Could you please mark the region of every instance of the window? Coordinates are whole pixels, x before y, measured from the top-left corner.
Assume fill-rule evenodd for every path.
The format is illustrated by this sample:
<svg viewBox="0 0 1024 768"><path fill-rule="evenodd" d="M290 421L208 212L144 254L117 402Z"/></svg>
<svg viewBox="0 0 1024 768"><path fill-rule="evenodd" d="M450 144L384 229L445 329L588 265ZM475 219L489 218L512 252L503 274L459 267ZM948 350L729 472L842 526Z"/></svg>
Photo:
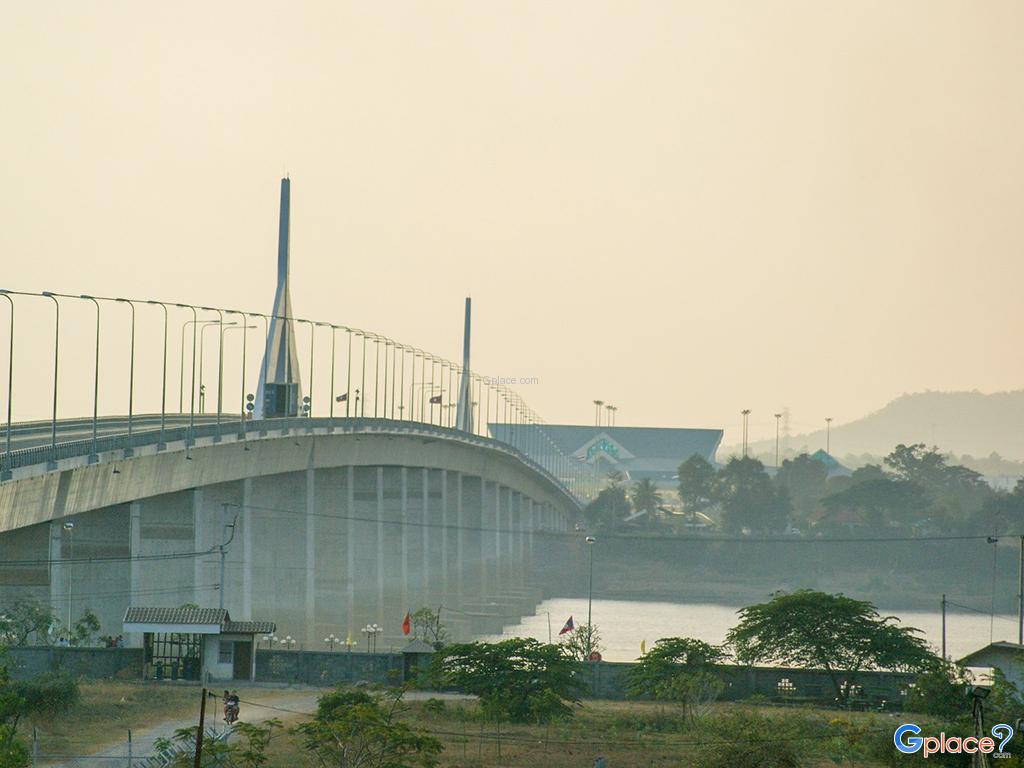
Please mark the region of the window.
<svg viewBox="0 0 1024 768"><path fill-rule="evenodd" d="M223 664L233 664L233 657L234 641L220 640L219 645L218 663Z"/></svg>

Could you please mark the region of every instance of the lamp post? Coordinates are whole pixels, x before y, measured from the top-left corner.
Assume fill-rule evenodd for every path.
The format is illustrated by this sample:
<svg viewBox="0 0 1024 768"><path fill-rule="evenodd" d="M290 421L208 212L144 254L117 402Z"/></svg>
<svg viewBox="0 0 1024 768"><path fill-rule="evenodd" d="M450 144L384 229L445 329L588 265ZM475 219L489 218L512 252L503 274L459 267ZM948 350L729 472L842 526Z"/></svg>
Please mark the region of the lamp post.
<svg viewBox="0 0 1024 768"><path fill-rule="evenodd" d="M198 323L201 328L211 324L216 324L217 321L198 321L194 319L185 322L182 326L180 353L179 380L179 413L183 413L184 368L185 338L186 329L190 326L194 326ZM190 308L190 305L177 303L173 305L180 308ZM161 302L151 302L155 304ZM193 379L193 388L195 383Z"/></svg>
<svg viewBox="0 0 1024 768"><path fill-rule="evenodd" d="M307 417L312 417L313 388L314 380L313 376L314 370L314 355L315 333L315 322L308 320L304 320L296 318L296 321L300 323L308 323L310 330L310 351L308 409Z"/></svg>
<svg viewBox="0 0 1024 768"><path fill-rule="evenodd" d="M830 449L830 425L833 417L826 417L826 454L831 456Z"/></svg>
<svg viewBox="0 0 1024 768"><path fill-rule="evenodd" d="M351 376L352 370L352 341L353 329L346 329L347 333L347 363L346 386L345 415L347 419L350 415L350 404L352 400Z"/></svg>
<svg viewBox="0 0 1024 768"><path fill-rule="evenodd" d="M68 533L69 539L69 556L67 560L68 566L68 615L67 624L69 636L70 636L73 612L72 610L73 600L73 581L72 576L73 554L73 534L75 525L73 521L68 520L64 522L62 527L64 531Z"/></svg>
<svg viewBox="0 0 1024 768"><path fill-rule="evenodd" d="M59 341L60 306L57 297L53 294L45 291L41 294L53 300L55 307L55 333L54 356L54 377L53 400L51 427L51 467L55 469L57 460L56 451L56 433L58 398Z"/></svg>
<svg viewBox="0 0 1024 768"><path fill-rule="evenodd" d="M280 644L290 650L294 648L296 641L292 636L288 635L279 640Z"/></svg>
<svg viewBox="0 0 1024 768"><path fill-rule="evenodd" d="M593 551L596 540L593 536L587 536L585 541L588 546L589 554L589 576L588 599L588 616L587 623L588 631L586 643L587 656L588 660L592 651L592 638L593 634L592 625L592 606L593 584Z"/></svg>
<svg viewBox="0 0 1024 768"><path fill-rule="evenodd" d="M361 631L367 636L367 652L369 653L376 652L376 642L377 636L383 632L383 629L375 623L365 625ZM371 644L371 638L372 640L372 647Z"/></svg>
<svg viewBox="0 0 1024 768"><path fill-rule="evenodd" d="M337 327L331 324L318 322L317 326L328 327L331 329L331 362L330 385L330 397L329 416L332 420L334 415L335 389L335 332Z"/></svg>
<svg viewBox="0 0 1024 768"><path fill-rule="evenodd" d="M600 427L600 420L601 408L604 404L604 401L600 400L594 400L593 402L595 406L595 426Z"/></svg>
<svg viewBox="0 0 1024 768"><path fill-rule="evenodd" d="M131 321L130 344L129 388L128 419L128 437L131 438L133 425L133 406L134 384L135 342L135 307L134 302L128 299L120 298L115 298L115 302L124 303L129 307ZM131 451L130 445L127 451Z"/></svg>
<svg viewBox="0 0 1024 768"><path fill-rule="evenodd" d="M0 295L6 299L10 306L9 355L7 397L7 419L5 461L3 466L0 470L0 480L9 479L12 471L11 462L12 440L12 406L13 384L14 336L15 307L13 299L6 290L0 290Z"/></svg>
<svg viewBox="0 0 1024 768"><path fill-rule="evenodd" d="M94 385L94 395L92 429L92 449L88 459L89 464L98 462L97 441L98 421L98 394L100 351L100 306L98 301L94 296L82 295L78 297L90 301L94 304L96 310L95 337Z"/></svg>
<svg viewBox="0 0 1024 768"><path fill-rule="evenodd" d="M220 428L223 398L223 353L224 331L224 311L218 308L202 307L203 311L210 311L218 313L218 379L215 441L219 442L221 438ZM202 383L202 378L200 375L200 391L203 392ZM202 355L201 353L200 368L202 368Z"/></svg>
<svg viewBox="0 0 1024 768"><path fill-rule="evenodd" d="M357 403L357 414L361 419L365 414L366 357L366 350L367 334L364 332L360 332L363 340L362 345L361 381L360 391L364 394L361 404Z"/></svg>
<svg viewBox="0 0 1024 768"><path fill-rule="evenodd" d="M185 442L187 447L191 446L194 441L195 390L195 366L197 335L197 308L191 305L179 303L174 306L191 310L193 314L192 326L193 330L192 341L191 380L190 391L190 415L188 436ZM186 450L186 459L191 458Z"/></svg>
<svg viewBox="0 0 1024 768"><path fill-rule="evenodd" d="M248 325L247 320L247 316L245 312L232 310L225 310L230 314L236 314L241 316L242 344L241 371L241 391L240 410L239 437L245 439L246 432L245 428L246 408L246 385L247 337L247 329L258 327Z"/></svg>
<svg viewBox="0 0 1024 768"><path fill-rule="evenodd" d="M751 412L750 408L741 410L742 420L742 442L743 458L747 458L748 448L748 417Z"/></svg>
<svg viewBox="0 0 1024 768"><path fill-rule="evenodd" d="M160 306L163 311L164 320L163 327L162 377L161 411L160 434L158 449L162 449L166 447L164 437L166 414L167 367L168 329L168 321L169 321L167 305L162 302L151 300L147 300L148 304Z"/></svg>
<svg viewBox="0 0 1024 768"><path fill-rule="evenodd" d="M329 646L329 650L333 651L336 642L340 642L340 638L336 637L332 632L326 637L324 638L323 642Z"/></svg>

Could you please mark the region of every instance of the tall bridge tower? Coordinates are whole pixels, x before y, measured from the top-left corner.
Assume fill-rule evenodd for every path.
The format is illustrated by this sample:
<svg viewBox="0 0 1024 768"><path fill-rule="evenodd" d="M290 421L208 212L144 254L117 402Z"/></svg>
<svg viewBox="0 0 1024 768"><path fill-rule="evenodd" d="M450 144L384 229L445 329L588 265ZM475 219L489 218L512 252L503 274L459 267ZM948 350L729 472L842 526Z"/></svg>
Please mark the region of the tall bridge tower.
<svg viewBox="0 0 1024 768"><path fill-rule="evenodd" d="M294 327L289 288L290 226L290 178L281 179L277 285L264 356L261 368L255 405L255 418L267 418L297 416L302 396Z"/></svg>

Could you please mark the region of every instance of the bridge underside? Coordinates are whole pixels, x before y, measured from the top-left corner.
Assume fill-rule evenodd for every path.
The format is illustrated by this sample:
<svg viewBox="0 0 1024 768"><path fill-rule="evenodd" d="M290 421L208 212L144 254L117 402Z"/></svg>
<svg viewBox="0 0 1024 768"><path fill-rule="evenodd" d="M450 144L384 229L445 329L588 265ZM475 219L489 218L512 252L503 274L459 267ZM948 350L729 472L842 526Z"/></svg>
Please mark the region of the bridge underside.
<svg viewBox="0 0 1024 768"><path fill-rule="evenodd" d="M385 629L383 644L397 643L405 611L442 606L443 620L458 636L497 631L531 609L543 595L534 564L545 561L552 534L568 530L574 506L555 484L509 454L441 436L396 432L342 433L313 429L300 433L285 429L258 439L199 444L186 451L184 444L123 459L119 455L94 464L80 462L0 485L0 559L0 606L21 595L52 602L61 621L75 621L86 607L97 612L105 634L120 635L122 614L128 605L173 606L189 603L215 608L221 600L221 544L231 538L224 555L223 600L233 619L274 620L279 638L289 634L306 648L319 648L328 634L358 639L361 626L375 621Z"/></svg>

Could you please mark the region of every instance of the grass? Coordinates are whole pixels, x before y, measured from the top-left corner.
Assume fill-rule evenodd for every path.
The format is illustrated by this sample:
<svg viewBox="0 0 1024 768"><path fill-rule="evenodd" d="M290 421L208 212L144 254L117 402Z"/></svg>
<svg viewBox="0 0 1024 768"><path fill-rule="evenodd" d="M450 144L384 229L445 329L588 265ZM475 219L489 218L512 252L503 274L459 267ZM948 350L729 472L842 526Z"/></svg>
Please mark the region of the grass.
<svg viewBox="0 0 1024 768"><path fill-rule="evenodd" d="M197 712L201 689L194 686L166 684L158 687L140 682L81 682L81 700L67 715L46 719L32 718L20 725L19 732L26 741L30 740L33 727L37 729L41 754L54 755L88 754L118 743L126 743L128 729L142 729L164 720L187 717Z"/></svg>
<svg viewBox="0 0 1024 768"><path fill-rule="evenodd" d="M801 766L855 765L865 768L884 765L873 761L867 755L891 742L892 718L862 713L844 713L815 709L784 709L728 704L713 705L696 723L685 719L675 708L646 702L589 701L580 706L573 721L546 726L485 723L475 703L446 701L442 704L422 702L407 703L401 718L431 733L445 745L440 764L446 768L467 768L539 766L546 768L591 768L595 757L604 756L607 765L616 768L647 768L698 764L702 757L713 765L770 765L774 763L743 762L730 742L747 740L749 757L775 748L765 742L781 740L784 750L799 756ZM268 753L271 766L313 766L295 737L285 730L273 738ZM298 724L303 718L282 716L286 728Z"/></svg>

